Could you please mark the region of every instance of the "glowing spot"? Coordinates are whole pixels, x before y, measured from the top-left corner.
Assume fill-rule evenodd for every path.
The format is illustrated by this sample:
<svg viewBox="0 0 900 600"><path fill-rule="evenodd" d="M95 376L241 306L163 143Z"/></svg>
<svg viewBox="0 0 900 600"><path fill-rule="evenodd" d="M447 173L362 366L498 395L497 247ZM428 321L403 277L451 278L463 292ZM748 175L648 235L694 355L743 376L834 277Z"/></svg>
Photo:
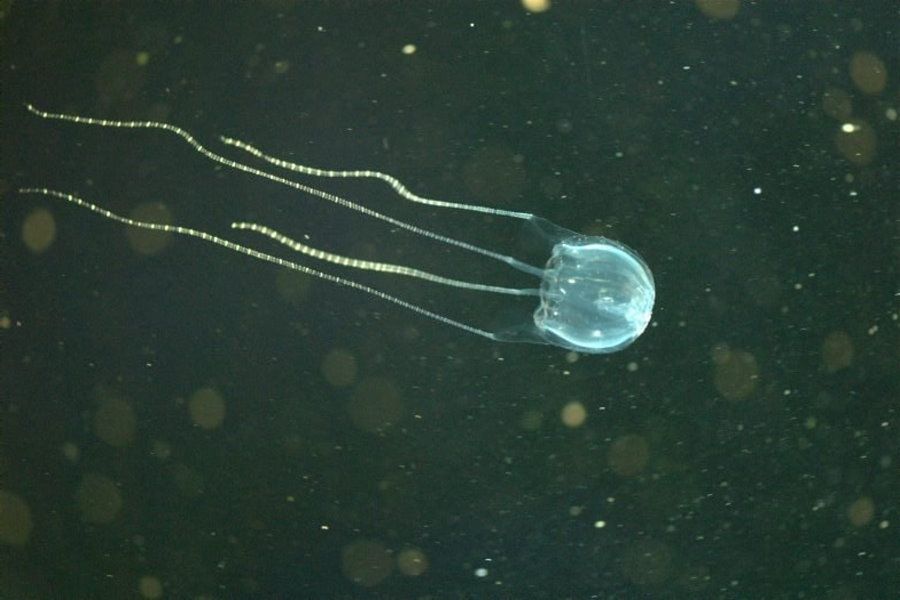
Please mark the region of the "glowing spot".
<svg viewBox="0 0 900 600"><path fill-rule="evenodd" d="M26 247L32 252L36 254L42 253L50 247L56 238L56 229L55 220L52 214L46 209L35 209L28 214L23 223L21 232L22 240Z"/></svg>
<svg viewBox="0 0 900 600"><path fill-rule="evenodd" d="M587 415L586 409L582 403L575 401L566 404L561 411L561 420L565 426L573 428L583 425L586 419Z"/></svg>
<svg viewBox="0 0 900 600"><path fill-rule="evenodd" d="M322 363L321 369L324 377L329 384L335 387L345 387L351 385L356 381L357 373L357 362L355 356L346 350L340 349L332 349L325 357Z"/></svg>
<svg viewBox="0 0 900 600"><path fill-rule="evenodd" d="M405 55L410 55L414 54L417 50L417 47L413 44L407 44L402 47L401 52Z"/></svg>
<svg viewBox="0 0 900 600"><path fill-rule="evenodd" d="M144 576L139 579L138 586L138 590L142 598L153 600L163 597L163 587L161 582L157 577L151 576Z"/></svg>
<svg viewBox="0 0 900 600"><path fill-rule="evenodd" d="M541 428L543 420L543 414L537 410L529 410L522 414L519 422L522 429L529 431L536 431Z"/></svg>
<svg viewBox="0 0 900 600"><path fill-rule="evenodd" d="M419 548L408 548L400 552L397 557L397 565L398 571L407 576L417 576L421 575L427 570L429 565L426 555Z"/></svg>
<svg viewBox="0 0 900 600"><path fill-rule="evenodd" d="M532 13L540 13L545 12L550 9L552 4L551 0L521 0L522 5L525 10Z"/></svg>
<svg viewBox="0 0 900 600"><path fill-rule="evenodd" d="M18 546L26 544L30 537L33 527L32 519L29 507L23 499L11 492L0 490L0 543Z"/></svg>
<svg viewBox="0 0 900 600"><path fill-rule="evenodd" d="M218 391L212 388L207 387L199 390L194 393L189 400L188 405L189 412L192 422L203 429L210 430L215 429L221 426L224 420L226 410L225 403Z"/></svg>
<svg viewBox="0 0 900 600"><path fill-rule="evenodd" d="M740 350L732 350L727 345L721 344L713 348L712 355L714 367L714 386L721 395L730 400L739 400L749 397L755 389L759 378L759 371L757 362L753 354Z"/></svg>
<svg viewBox="0 0 900 600"><path fill-rule="evenodd" d="M870 497L861 497L853 502L848 508L847 513L849 519L852 525L856 527L861 527L869 524L873 519L875 511L874 503Z"/></svg>
<svg viewBox="0 0 900 600"><path fill-rule="evenodd" d="M718 20L729 20L734 18L740 10L740 0L695 0L696 7L707 17Z"/></svg>
<svg viewBox="0 0 900 600"><path fill-rule="evenodd" d="M63 455L69 462L73 463L77 463L80 457L80 449L75 443L71 442L66 442L62 445L61 450Z"/></svg>

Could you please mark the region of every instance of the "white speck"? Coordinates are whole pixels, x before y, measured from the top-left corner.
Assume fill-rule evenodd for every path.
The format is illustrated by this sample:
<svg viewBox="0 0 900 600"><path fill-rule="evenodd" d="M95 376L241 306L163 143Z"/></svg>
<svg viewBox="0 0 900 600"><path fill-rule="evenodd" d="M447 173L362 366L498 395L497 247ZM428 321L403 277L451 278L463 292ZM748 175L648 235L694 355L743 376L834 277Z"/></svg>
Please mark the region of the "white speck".
<svg viewBox="0 0 900 600"><path fill-rule="evenodd" d="M484 578L488 575L488 571L487 569L482 567L475 570L475 576L480 578Z"/></svg>
<svg viewBox="0 0 900 600"><path fill-rule="evenodd" d="M756 187L753 189L753 193L756 195L760 195L762 192L762 188L760 187Z"/></svg>

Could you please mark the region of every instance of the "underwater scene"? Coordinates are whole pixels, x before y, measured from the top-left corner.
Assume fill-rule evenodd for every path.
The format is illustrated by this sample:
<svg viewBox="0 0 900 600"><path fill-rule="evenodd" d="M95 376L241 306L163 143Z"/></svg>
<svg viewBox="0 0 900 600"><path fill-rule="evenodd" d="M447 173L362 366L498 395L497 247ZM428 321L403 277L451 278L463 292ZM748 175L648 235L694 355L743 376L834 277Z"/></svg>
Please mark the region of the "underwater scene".
<svg viewBox="0 0 900 600"><path fill-rule="evenodd" d="M900 590L900 174L899 4L887 2L656 0L261 0L257 2L34 2L0 1L0 412L0 598L21 599L436 599L890 599Z"/></svg>

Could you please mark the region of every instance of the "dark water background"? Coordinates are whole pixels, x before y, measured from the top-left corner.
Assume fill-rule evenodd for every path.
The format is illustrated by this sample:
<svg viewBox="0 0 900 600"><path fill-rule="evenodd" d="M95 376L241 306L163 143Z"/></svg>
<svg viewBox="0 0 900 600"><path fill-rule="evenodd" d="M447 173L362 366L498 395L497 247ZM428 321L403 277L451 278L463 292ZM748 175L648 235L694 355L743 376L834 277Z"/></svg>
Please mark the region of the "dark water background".
<svg viewBox="0 0 900 600"><path fill-rule="evenodd" d="M267 2L255 3L6 2L2 8L0 229L0 598L890 598L900 584L898 449L898 188L898 7L892 2L741 2L735 15L714 12L730 2L557 2L544 13L529 13L517 2ZM337 169L372 168L394 174L421 195L537 213L565 227L619 239L640 252L654 272L659 293L652 326L631 348L605 357L576 356L549 346L494 344L350 290L299 276L195 240L170 237L158 253L139 252L126 227L55 199L16 193L23 185L59 189L127 215L140 206L166 210L171 222L223 235L291 258L289 250L227 227L235 219L265 223L328 250L483 281L521 285L521 278L484 259L435 244L278 185L218 168L167 133L104 129L39 119L22 108L26 101L46 110L123 120L156 119L183 126L215 150L243 159L217 142L218 134L232 135L292 161ZM305 180L384 212L504 252L528 252L516 222L410 205L379 182ZM400 279L342 273L483 328L510 318L510 301Z"/></svg>

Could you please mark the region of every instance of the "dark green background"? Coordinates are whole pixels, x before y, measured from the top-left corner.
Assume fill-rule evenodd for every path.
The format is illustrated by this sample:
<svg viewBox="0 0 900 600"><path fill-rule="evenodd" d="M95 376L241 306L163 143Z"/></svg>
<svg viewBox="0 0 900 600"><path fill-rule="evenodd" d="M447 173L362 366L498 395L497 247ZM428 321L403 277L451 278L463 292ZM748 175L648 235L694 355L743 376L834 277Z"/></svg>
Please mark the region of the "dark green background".
<svg viewBox="0 0 900 600"><path fill-rule="evenodd" d="M171 598L889 598L900 585L898 493L898 122L885 116L898 108L897 5L891 2L745 2L734 20L711 21L691 2L558 2L545 14L528 15L516 2L298 2L246 3L11 3L2 17L1 309L13 325L0 333L0 486L29 505L35 526L27 546L0 546L0 596L12 598L119 598L135 596L138 577L153 573ZM490 343L347 289L315 280L302 302L287 302L276 290L277 268L195 241L180 238L151 259L130 251L122 226L61 202L14 192L21 186L55 187L126 214L140 202L164 201L178 223L285 251L227 229L232 220L257 220L330 249L480 280L522 282L496 265L401 232L302 194L217 168L165 133L115 131L40 120L23 110L26 101L48 110L119 119L161 118L185 128L218 149L217 134L234 135L292 160L331 168L374 168L394 174L422 195L533 212L570 229L602 233L638 249L653 271L659 292L652 327L621 354L575 360L554 347ZM517 252L521 241L516 223L412 206L378 182L312 182L395 216L505 252ZM403 399L403 417L379 436L358 430L346 413L355 390L330 387L321 373L322 357L339 347L357 356L360 377L391 381ZM395 573L371 589L358 586L341 572L341 551L360 538L424 551L430 568L417 578ZM506 300L362 274L358 279L482 327L508 318ZM830 88L844 90L878 137L874 160L863 166L846 161L834 146L841 122L824 114L821 99ZM137 413L136 441L125 449L110 448L91 432L99 389L126 397ZM125 503L117 520L105 526L82 523L75 499L77 484L88 471L116 480ZM730 401L716 389L713 350L726 346L755 358L759 373L750 396ZM206 385L219 389L229 409L223 428L207 433L192 427L179 399ZM856 51L873 52L886 63L889 85L880 95L862 95L849 79L849 60ZM48 252L35 256L21 242L22 222L38 206L54 213L59 235ZM625 435L641 436L650 460L636 476L619 476L607 464L611 444ZM826 337L846 333L855 351L849 367L831 372L822 363ZM583 403L589 417L579 429L562 426L558 412L569 402ZM173 482L173 464L198 475L199 493L185 496ZM848 506L871 498L875 517L859 528L848 520ZM174 452L168 462L151 455L154 440L167 440ZM59 451L65 442L78 445L82 458L73 465ZM537 431L519 424L529 410L545 416Z"/></svg>

